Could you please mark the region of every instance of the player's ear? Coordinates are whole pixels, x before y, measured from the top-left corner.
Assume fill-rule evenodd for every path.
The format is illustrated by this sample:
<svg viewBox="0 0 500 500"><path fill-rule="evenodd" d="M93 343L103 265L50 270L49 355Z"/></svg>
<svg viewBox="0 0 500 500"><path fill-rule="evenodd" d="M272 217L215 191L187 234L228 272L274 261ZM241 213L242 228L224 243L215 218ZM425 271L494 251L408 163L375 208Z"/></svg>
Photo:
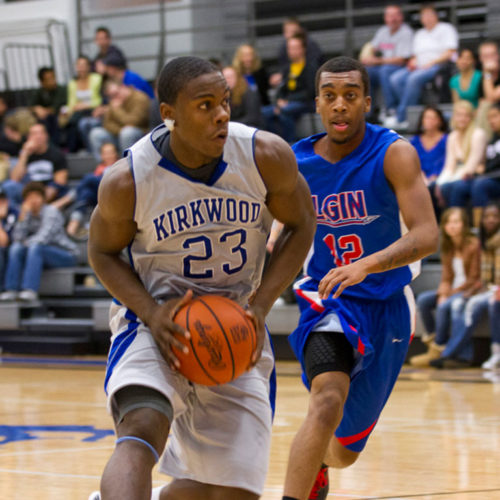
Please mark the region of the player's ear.
<svg viewBox="0 0 500 500"><path fill-rule="evenodd" d="M160 102L160 114L165 124L170 131L172 131L175 125L175 115L173 107L166 103L162 102L161 104Z"/></svg>
<svg viewBox="0 0 500 500"><path fill-rule="evenodd" d="M365 96L365 113L366 113L370 112L371 108L371 104L372 100L371 101L371 96Z"/></svg>
<svg viewBox="0 0 500 500"><path fill-rule="evenodd" d="M315 98L315 107L316 113L320 114L318 113L320 112L319 110L319 98L317 95Z"/></svg>

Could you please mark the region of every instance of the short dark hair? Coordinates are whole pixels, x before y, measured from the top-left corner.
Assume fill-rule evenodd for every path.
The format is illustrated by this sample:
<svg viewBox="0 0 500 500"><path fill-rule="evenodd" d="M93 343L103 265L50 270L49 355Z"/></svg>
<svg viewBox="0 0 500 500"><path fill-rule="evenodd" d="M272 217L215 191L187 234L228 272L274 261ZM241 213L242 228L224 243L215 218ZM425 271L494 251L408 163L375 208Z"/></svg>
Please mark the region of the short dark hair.
<svg viewBox="0 0 500 500"><path fill-rule="evenodd" d="M102 32L106 33L106 34L109 38L111 37L111 33L109 29L107 27L103 26L100 26L95 29L95 34L99 33L97 32Z"/></svg>
<svg viewBox="0 0 500 500"><path fill-rule="evenodd" d="M352 58L344 56L340 56L328 60L316 71L315 84L316 93L319 94L319 83L322 72L341 73L353 71L358 71L360 72L363 85L364 95L366 96L370 94L370 83L368 74L365 67L358 61Z"/></svg>
<svg viewBox="0 0 500 500"><path fill-rule="evenodd" d="M423 127L422 129L423 119L424 115L426 111L431 110L435 112L438 116L440 120L441 124L439 128L440 131L445 133L448 132L448 124L441 110L437 106L433 105L427 105L420 114L417 126L416 134L419 135L423 133Z"/></svg>
<svg viewBox="0 0 500 500"><path fill-rule="evenodd" d="M126 69L127 67L125 60L119 54L112 52L105 56L102 60L103 65L114 67L120 69Z"/></svg>
<svg viewBox="0 0 500 500"><path fill-rule="evenodd" d="M220 71L214 64L207 60L193 56L183 56L173 59L164 66L159 75L157 81L157 90L160 103L174 104L180 91L184 88L188 82L202 75L216 72L220 73Z"/></svg>
<svg viewBox="0 0 500 500"><path fill-rule="evenodd" d="M53 67L45 66L38 69L37 75L40 82L42 82L43 78L44 78L45 74L50 72L55 73L55 71Z"/></svg>
<svg viewBox="0 0 500 500"><path fill-rule="evenodd" d="M25 200L28 195L33 192L37 192L42 195L45 201L46 196L44 184L40 182L30 181L24 187L22 191L22 199Z"/></svg>

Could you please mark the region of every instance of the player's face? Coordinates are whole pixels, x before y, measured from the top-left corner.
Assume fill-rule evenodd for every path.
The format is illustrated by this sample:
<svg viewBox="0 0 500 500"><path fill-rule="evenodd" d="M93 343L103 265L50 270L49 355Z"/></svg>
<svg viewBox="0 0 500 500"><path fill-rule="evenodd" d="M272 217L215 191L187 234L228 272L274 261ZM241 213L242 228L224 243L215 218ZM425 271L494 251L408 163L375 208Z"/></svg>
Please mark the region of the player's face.
<svg viewBox="0 0 500 500"><path fill-rule="evenodd" d="M227 139L230 110L229 104L230 90L226 81L219 71L202 75L188 82L184 89L180 91L173 106L162 102L160 108L163 118L170 118L174 120L175 126L172 135L178 146L182 146L185 155L195 163L201 162L205 163L222 155L224 145Z"/></svg>
<svg viewBox="0 0 500 500"><path fill-rule="evenodd" d="M322 122L331 141L338 144L345 144L358 137L364 133L365 115L370 109L371 98L365 95L362 79L359 71L348 71L350 72L338 73L322 72L320 77L318 95L316 99L316 111L320 114Z"/></svg>

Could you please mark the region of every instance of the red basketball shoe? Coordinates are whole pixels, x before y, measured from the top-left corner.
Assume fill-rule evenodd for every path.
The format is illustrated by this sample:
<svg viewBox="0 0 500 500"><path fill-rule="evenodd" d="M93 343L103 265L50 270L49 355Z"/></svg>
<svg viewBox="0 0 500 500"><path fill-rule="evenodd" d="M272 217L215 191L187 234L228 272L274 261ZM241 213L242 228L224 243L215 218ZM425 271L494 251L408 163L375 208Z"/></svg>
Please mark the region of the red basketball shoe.
<svg viewBox="0 0 500 500"><path fill-rule="evenodd" d="M308 498L310 500L326 500L328 493L329 489L328 466L323 465L320 469L316 478L315 482L311 491Z"/></svg>

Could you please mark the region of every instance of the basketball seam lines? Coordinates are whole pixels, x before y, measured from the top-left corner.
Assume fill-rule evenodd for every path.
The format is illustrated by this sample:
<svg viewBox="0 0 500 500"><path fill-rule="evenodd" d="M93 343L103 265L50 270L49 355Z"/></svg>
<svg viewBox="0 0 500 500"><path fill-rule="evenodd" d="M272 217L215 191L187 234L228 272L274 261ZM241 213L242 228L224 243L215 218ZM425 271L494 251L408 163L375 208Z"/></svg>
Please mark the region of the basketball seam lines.
<svg viewBox="0 0 500 500"><path fill-rule="evenodd" d="M198 298L198 300L204 304L211 313L216 320L220 327L226 341L229 353L230 353L232 365L232 373L231 380L235 379L234 378L235 370L235 363L231 345L224 329L224 328L213 310L202 298Z"/></svg>
<svg viewBox="0 0 500 500"><path fill-rule="evenodd" d="M257 332L252 322L248 319L246 315L241 313L241 312L234 304L230 299L227 299L226 301L228 305L234 309L244 320L247 324L251 326L251 330L255 330L255 336L252 335L252 354L254 350L257 342Z"/></svg>

